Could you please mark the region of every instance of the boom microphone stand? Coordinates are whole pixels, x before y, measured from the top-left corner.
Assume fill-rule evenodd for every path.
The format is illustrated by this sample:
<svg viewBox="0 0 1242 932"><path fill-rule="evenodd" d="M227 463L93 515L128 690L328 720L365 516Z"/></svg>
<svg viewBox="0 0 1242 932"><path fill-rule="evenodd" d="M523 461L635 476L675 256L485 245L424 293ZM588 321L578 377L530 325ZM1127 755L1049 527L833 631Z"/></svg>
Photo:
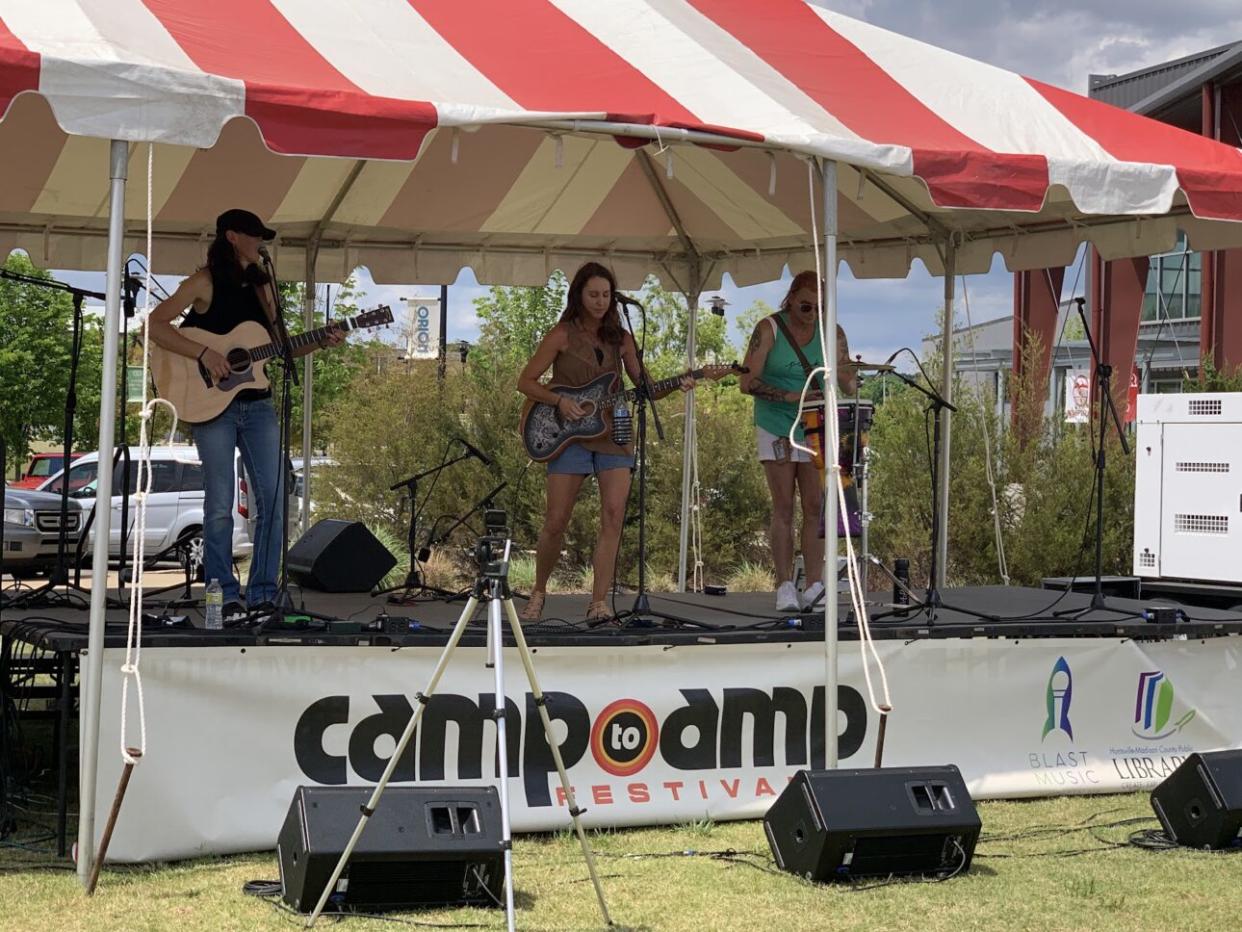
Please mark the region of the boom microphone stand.
<svg viewBox="0 0 1242 932"><path fill-rule="evenodd" d="M54 603L83 608L87 607L54 590L63 587L89 598L88 590L70 581L66 560L69 505L69 469L74 436L73 430L77 407L76 382L82 347L83 313L83 301L87 296L106 301L105 294L82 289L51 279L44 279L25 275L0 268L0 278L69 293L72 297L73 307L71 341L70 368L65 402L62 459L63 464L56 563L46 584L15 597L10 604L24 606L33 603L50 604ZM110 508L110 490L102 490L108 494Z"/></svg>
<svg viewBox="0 0 1242 932"><path fill-rule="evenodd" d="M652 624L651 619L680 624L688 620L652 610L647 591L646 576L646 514L647 444L647 412L650 407L658 439L663 442L664 434L657 410L650 393L651 380L645 365L646 314L643 305L633 298L618 292L614 296L623 314L627 327L634 342L639 371L639 380L634 389L635 404L637 412L638 498L639 539L638 544L638 592L631 609L618 614L616 620L623 625L644 627ZM629 311L631 305L637 307L642 316L643 342L637 339ZM591 622L592 627L606 622Z"/></svg>
<svg viewBox="0 0 1242 932"><path fill-rule="evenodd" d="M933 491L938 488L939 477L938 473L939 453L942 441L939 413L944 410L956 413L958 409L933 389L894 369L894 374L905 383L928 398L930 403L926 410L933 416L933 445L931 463L931 482ZM926 613L928 626L935 625L937 609L942 606L941 595L936 583L937 573L937 542L940 524L943 519L939 497L933 494L931 532L931 546L928 585L923 602L919 610Z"/></svg>
<svg viewBox="0 0 1242 932"><path fill-rule="evenodd" d="M1103 537L1103 503L1106 467L1106 443L1109 420L1114 425L1123 453L1129 455L1129 447L1111 389L1112 366L1104 363L1099 354L1085 314L1085 298L1075 297L1077 312L1082 323L1094 364L1095 414L1098 423L1097 448L1095 462L1095 497L1096 501L1094 586L1091 601L1085 608L1054 613L1054 617L1066 617L1076 619L1095 610L1103 610L1129 617L1143 617L1142 613L1110 607L1103 593L1102 584Z"/></svg>
<svg viewBox="0 0 1242 932"><path fill-rule="evenodd" d="M420 480L435 475L463 460L476 456L490 465L490 461L472 446L459 439L467 451L454 458L395 483L389 487L389 491L407 490L410 506L410 521L407 534L407 543L410 556L410 565L405 579L402 583L382 589L372 590L371 597L393 593L400 595L390 595L388 601L395 604L406 604L421 595L428 593L448 599L456 598L457 593L427 585L417 565L425 550L428 557L433 541L429 541L426 547L420 550L416 543L418 510L417 499L417 487Z"/></svg>

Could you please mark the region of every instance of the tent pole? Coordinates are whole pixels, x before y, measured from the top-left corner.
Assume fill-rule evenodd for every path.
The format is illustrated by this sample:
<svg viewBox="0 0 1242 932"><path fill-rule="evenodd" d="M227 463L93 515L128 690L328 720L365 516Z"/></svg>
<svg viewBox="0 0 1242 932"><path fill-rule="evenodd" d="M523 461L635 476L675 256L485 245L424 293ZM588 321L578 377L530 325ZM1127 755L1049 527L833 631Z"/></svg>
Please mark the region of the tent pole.
<svg viewBox="0 0 1242 932"><path fill-rule="evenodd" d="M938 414L940 419L941 445L937 469L938 480L936 494L939 517L936 542L936 577L931 583L937 593L945 587L948 562L948 537L950 494L950 443L951 411L943 407ZM954 238L950 233L944 247L944 300L942 338L942 379L940 393L944 401L951 404L954 375L953 345L956 259Z"/></svg>
<svg viewBox="0 0 1242 932"><path fill-rule="evenodd" d="M695 391L684 394L683 468L677 592L685 592L687 588L687 574L691 500L693 480L693 451L697 443L696 426ZM687 353L687 368L692 370L696 368L697 348L697 313L701 290L700 268L697 262L691 264L688 286L685 296L688 310Z"/></svg>
<svg viewBox="0 0 1242 932"><path fill-rule="evenodd" d="M824 495L825 503L825 548L822 580L825 588L824 609L825 641L825 765L834 770L838 765L838 590L837 556L839 541L838 535L837 460L836 452L825 443ZM824 292L821 310L821 329L825 345L825 389L832 388L838 383L837 362L837 239L839 222L837 199L837 162L830 160L821 160L823 198L823 264ZM825 416L835 416L835 411L826 411Z"/></svg>
<svg viewBox="0 0 1242 932"><path fill-rule="evenodd" d="M312 455L313 353L304 357L303 386L302 461L301 535L309 530L312 471L310 467ZM307 244L305 252L304 300L303 305L304 330L309 331L314 328L314 312L316 288L316 263L320 240L317 231Z"/></svg>
<svg viewBox="0 0 1242 932"><path fill-rule="evenodd" d="M80 677L81 729L77 874L84 887L88 884L94 857L96 786L98 768L101 695L111 509L106 507L98 510L95 521L86 674ZM124 245L124 206L129 154L128 143L112 139L110 149L110 196L103 359L115 361L117 357L121 316L121 288ZM98 449L111 450L115 447L116 389L116 362L102 368ZM112 489L113 463L111 456L100 456L98 466L98 489Z"/></svg>

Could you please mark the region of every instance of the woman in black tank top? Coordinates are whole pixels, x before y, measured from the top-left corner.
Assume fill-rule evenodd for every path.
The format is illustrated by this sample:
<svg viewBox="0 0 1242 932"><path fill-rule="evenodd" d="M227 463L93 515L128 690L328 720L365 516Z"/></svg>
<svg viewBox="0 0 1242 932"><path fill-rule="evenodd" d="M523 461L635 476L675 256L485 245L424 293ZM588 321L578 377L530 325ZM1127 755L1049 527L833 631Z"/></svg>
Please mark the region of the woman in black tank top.
<svg viewBox="0 0 1242 932"><path fill-rule="evenodd" d="M269 390L239 392L220 416L192 427L203 469L204 483L203 531L206 580L217 580L223 588L226 624L269 616L277 593L276 580L283 548L284 469L280 467L280 431ZM151 312L149 331L152 339L167 350L198 360L215 380L229 374L225 357L180 334L171 322L184 312L183 328L198 328L223 335L247 320L263 324L271 333L275 312L273 284L261 265L260 246L276 235L251 211L232 209L217 217L216 236L209 249L207 265L184 280L175 293ZM252 538L234 502L240 495L235 463L239 456L245 467L250 510L257 515ZM245 597L250 613L243 605L239 582L233 574L232 559L248 552L252 558ZM344 335L336 331L324 342L335 346ZM312 344L294 353L300 356L316 348Z"/></svg>

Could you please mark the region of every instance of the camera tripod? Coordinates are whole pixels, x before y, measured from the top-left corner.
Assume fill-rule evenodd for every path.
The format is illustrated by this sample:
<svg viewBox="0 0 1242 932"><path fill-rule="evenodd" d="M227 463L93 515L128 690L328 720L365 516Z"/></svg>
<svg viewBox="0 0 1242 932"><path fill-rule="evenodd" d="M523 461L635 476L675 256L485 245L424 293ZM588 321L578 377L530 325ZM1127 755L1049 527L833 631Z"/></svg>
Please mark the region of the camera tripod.
<svg viewBox="0 0 1242 932"><path fill-rule="evenodd" d="M510 808L503 661L502 615L507 619L519 659L522 663L566 799L567 805L606 926L612 926L592 852L579 817L585 810L578 807L551 724L544 694L537 680L531 653L523 634L508 584L509 557L511 545L503 511L489 509L484 517L488 535L480 538L476 546L477 575L467 602L432 673L426 691L415 694L418 703L367 803L361 807L361 816L306 923L311 928L328 902L365 828L419 724L423 714L480 602L487 604L487 662L494 670L495 709L493 713L497 736L497 769L500 791L505 882L505 906L508 932L513 932L515 924Z"/></svg>

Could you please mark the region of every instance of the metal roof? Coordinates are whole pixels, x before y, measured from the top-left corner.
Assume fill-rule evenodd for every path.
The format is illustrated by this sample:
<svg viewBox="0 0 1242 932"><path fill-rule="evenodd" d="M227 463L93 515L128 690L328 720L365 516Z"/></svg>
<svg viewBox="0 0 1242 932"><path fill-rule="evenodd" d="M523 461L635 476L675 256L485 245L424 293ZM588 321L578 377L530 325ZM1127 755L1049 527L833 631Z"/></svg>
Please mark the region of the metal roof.
<svg viewBox="0 0 1242 932"><path fill-rule="evenodd" d="M1199 132L1201 117L1200 88L1207 82L1228 83L1242 79L1242 40L1121 75L1089 75L1089 96L1141 114L1154 117Z"/></svg>

